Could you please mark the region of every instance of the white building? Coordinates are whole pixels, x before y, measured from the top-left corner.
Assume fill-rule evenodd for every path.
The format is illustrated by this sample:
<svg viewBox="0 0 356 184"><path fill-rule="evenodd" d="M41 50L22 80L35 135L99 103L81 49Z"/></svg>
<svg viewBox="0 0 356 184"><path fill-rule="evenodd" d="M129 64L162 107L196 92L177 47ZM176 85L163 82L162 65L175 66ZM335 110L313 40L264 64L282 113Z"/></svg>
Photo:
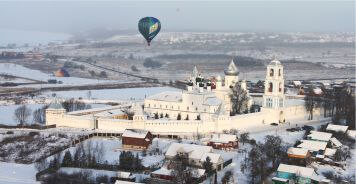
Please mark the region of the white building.
<svg viewBox="0 0 356 184"><path fill-rule="evenodd" d="M187 85L187 89L180 92L164 92L146 98L143 102L131 104L131 109L134 113L132 120L124 116L120 110L124 106L113 106L107 109L103 108L92 109L67 113L61 106L57 99L46 111L46 125L53 125L80 128L95 129L103 131L118 132L122 132L126 129L142 129L150 131L152 134L171 135L190 135L199 133L206 134L223 132L223 130L238 129L242 131L258 129L271 123L279 123L295 121L306 121L308 114L303 104L303 100L287 99L284 94L284 86L283 67L281 63L274 59L267 67L265 91L263 95L263 104L260 112L253 112L246 114L237 114L233 116L230 115L232 105L230 96L232 92L231 88L237 84L248 94L245 80L239 81L238 77L239 71L232 60L224 72L226 77L218 76L212 79L204 78L195 67ZM320 118L320 109L315 109L314 115L315 119ZM252 104L253 98L249 97L248 105ZM109 111L116 116L111 116L104 111Z"/></svg>

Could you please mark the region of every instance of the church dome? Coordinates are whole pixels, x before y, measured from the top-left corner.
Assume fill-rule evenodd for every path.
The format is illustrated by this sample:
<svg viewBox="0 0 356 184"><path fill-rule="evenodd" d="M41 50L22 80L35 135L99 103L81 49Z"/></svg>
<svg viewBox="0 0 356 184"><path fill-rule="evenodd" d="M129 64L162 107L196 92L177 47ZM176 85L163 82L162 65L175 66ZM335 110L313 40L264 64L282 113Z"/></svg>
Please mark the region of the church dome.
<svg viewBox="0 0 356 184"><path fill-rule="evenodd" d="M240 73L239 72L236 66L233 61L232 59L227 69L224 70L225 75L229 75L236 76Z"/></svg>
<svg viewBox="0 0 356 184"><path fill-rule="evenodd" d="M281 65L280 61L276 60L278 59L273 59L270 63L269 65Z"/></svg>

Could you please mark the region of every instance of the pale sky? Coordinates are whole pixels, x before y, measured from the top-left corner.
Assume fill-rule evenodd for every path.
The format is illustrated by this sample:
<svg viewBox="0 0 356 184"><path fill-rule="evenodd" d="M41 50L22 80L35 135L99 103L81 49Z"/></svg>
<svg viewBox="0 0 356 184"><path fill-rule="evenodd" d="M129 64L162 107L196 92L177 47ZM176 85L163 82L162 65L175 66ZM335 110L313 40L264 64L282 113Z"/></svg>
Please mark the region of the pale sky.
<svg viewBox="0 0 356 184"><path fill-rule="evenodd" d="M287 32L355 32L355 2L353 1L279 1L270 1L266 0L262 1L211 1L207 2L201 1L171 1L166 2L152 1L108 1L104 2L94 1L27 1L22 2L18 1L0 1L0 29L13 29L58 32L78 32L96 28L102 28L125 29L136 30L138 20L143 17L148 16L152 16L158 18L161 22L162 26L162 30L169 31L264 31Z"/></svg>

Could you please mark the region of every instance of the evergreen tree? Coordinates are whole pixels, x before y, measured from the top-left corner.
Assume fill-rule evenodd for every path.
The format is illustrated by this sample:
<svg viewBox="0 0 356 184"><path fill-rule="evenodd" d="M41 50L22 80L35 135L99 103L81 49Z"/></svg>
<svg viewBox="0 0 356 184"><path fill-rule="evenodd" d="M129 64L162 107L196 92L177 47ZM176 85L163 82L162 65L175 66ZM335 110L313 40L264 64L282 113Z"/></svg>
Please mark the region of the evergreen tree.
<svg viewBox="0 0 356 184"><path fill-rule="evenodd" d="M204 163L203 162L203 167L205 170L208 176L210 176L214 173L213 166L212 162L211 161L210 157L206 157L206 159Z"/></svg>
<svg viewBox="0 0 356 184"><path fill-rule="evenodd" d="M68 149L65 153L62 163L62 167L71 167L73 163L72 155L71 154L69 150Z"/></svg>

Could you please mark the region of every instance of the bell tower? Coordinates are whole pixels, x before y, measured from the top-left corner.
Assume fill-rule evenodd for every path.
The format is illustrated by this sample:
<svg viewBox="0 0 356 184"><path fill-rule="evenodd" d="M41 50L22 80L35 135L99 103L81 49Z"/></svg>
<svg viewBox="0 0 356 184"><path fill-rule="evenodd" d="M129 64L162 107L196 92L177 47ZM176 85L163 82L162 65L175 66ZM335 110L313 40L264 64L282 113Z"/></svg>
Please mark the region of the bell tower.
<svg viewBox="0 0 356 184"><path fill-rule="evenodd" d="M267 68L265 82L265 88L263 98L263 107L266 108L272 108L274 109L283 108L285 103L284 86L283 65L278 60L274 59L268 64Z"/></svg>

